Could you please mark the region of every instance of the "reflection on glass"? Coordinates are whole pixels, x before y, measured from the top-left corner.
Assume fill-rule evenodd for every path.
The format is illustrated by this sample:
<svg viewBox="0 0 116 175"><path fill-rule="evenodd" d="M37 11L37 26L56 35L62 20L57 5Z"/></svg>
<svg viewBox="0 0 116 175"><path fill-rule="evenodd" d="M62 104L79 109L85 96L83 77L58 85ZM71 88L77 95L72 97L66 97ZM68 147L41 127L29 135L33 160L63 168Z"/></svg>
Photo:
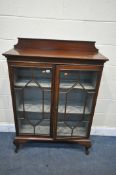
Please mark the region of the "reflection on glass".
<svg viewBox="0 0 116 175"><path fill-rule="evenodd" d="M89 119L91 115L92 109L92 104L93 98L95 91L96 85L97 73L93 71L83 71L70 70L66 71L61 71L60 76L60 88L59 97L58 114L57 133L58 136L86 136L87 132Z"/></svg>
<svg viewBox="0 0 116 175"><path fill-rule="evenodd" d="M16 101L16 105L18 120L19 128L19 132L25 134L38 134L49 135L50 133L50 116L51 96L51 78L52 70L50 69L40 68L42 69L36 68L15 68L15 70L14 75L15 73L14 82Z"/></svg>

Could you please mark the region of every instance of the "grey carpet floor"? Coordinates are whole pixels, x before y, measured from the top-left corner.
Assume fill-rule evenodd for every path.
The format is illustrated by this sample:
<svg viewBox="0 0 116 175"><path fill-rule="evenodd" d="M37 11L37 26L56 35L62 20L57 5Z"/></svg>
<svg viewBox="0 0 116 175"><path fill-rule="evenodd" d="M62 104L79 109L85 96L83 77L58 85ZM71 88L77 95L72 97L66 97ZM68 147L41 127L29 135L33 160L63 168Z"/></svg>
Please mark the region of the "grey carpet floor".
<svg viewBox="0 0 116 175"><path fill-rule="evenodd" d="M85 155L84 150L84 148L76 144L66 144L62 143L58 144L54 143L33 143L35 144L28 143L21 148L18 153L14 153L14 145L12 144L13 136L14 138L14 133L0 133L0 175L116 175L116 137L109 137L93 136L91 137L93 145L93 146L90 150L90 155Z"/></svg>

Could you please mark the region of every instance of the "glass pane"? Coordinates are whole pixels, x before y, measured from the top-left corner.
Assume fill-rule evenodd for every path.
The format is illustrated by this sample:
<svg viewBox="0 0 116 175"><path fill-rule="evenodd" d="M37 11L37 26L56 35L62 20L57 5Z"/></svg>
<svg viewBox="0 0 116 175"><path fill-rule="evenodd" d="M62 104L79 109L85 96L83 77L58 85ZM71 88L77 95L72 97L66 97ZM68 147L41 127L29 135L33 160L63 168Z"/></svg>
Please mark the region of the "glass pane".
<svg viewBox="0 0 116 175"><path fill-rule="evenodd" d="M66 71L61 71L60 74L60 84L59 97L58 114L57 133L58 136L86 136L88 127L89 120L92 112L92 107L93 97L95 93L96 83L97 77L97 73L93 71L84 71L72 70L68 70Z"/></svg>
<svg viewBox="0 0 116 175"><path fill-rule="evenodd" d="M70 70L70 71L68 70L66 71L62 71L60 75L60 88L65 88L63 89L70 88L75 84L75 86L74 87L75 89L79 89L94 90L96 88L96 84L97 74L95 71L84 71ZM74 83L78 83L76 84Z"/></svg>
<svg viewBox="0 0 116 175"><path fill-rule="evenodd" d="M15 77L14 78L14 85L16 100L16 106L18 121L19 128L19 132L25 134L30 134L49 135L50 133L50 118L51 98L51 81L52 71L51 69L39 68L15 68L14 73Z"/></svg>
<svg viewBox="0 0 116 175"><path fill-rule="evenodd" d="M52 70L48 68L49 69L43 68L15 68L14 79L14 85L16 86L23 87L31 80L36 80L34 81L32 81L27 85L31 87L31 86L33 87L34 86L38 86L37 83L38 82L40 86L44 87L45 88L51 88L51 82ZM34 82L36 81L36 83Z"/></svg>

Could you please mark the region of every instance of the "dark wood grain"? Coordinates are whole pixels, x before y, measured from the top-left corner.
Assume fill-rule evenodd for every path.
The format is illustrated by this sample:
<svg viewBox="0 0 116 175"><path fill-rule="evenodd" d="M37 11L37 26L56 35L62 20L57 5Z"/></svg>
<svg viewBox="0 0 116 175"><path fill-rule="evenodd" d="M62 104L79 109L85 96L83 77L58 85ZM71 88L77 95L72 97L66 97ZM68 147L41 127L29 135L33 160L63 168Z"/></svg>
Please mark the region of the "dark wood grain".
<svg viewBox="0 0 116 175"><path fill-rule="evenodd" d="M18 43L13 47L16 49L28 49L45 50L63 50L70 51L68 50L73 51L83 51L96 52L97 54L98 50L96 47L95 49L95 42L93 41L71 41L70 39L70 43L68 40L64 40L42 39L22 38L18 38Z"/></svg>
<svg viewBox="0 0 116 175"><path fill-rule="evenodd" d="M98 60L107 61L108 59L99 53L98 54L98 49L95 48L95 42L79 41L71 41L55 40L51 40L33 39L24 39L20 38L18 41L17 45L14 46L14 49L12 49L9 51L3 54L5 56L15 56L28 58L29 57L47 57L52 59L56 58L63 59L61 58L66 59L91 60Z"/></svg>

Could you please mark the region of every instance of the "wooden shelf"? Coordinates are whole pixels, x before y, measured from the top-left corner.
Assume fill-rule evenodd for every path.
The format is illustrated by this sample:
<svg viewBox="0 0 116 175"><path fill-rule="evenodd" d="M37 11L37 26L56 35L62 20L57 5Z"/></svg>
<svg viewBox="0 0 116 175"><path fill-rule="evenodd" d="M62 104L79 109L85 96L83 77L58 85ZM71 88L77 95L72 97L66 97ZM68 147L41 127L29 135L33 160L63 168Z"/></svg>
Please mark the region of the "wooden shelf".
<svg viewBox="0 0 116 175"><path fill-rule="evenodd" d="M35 127L35 134L41 134L39 135L44 134L49 134L50 132L50 125L49 127L50 123L50 120L43 120L40 124ZM23 134L28 133L30 134L30 133L34 134L34 127L31 125L27 123L23 122L23 120L21 120L20 123L20 128L19 126L20 132L21 133L25 133Z"/></svg>
<svg viewBox="0 0 116 175"><path fill-rule="evenodd" d="M83 87L82 87L80 84L78 84L73 88L76 89L84 89L82 88L84 87L86 90L93 90L96 88L90 83L83 83L82 82ZM71 88L74 84L76 82L69 82L71 83L67 82L63 83L65 82L61 82L60 84L60 88L63 89L67 89Z"/></svg>
<svg viewBox="0 0 116 175"><path fill-rule="evenodd" d="M60 136L71 136L71 129L67 126L63 127L65 126L58 126L57 135ZM76 135L81 136L86 136L86 134L87 128L85 127L79 127L79 126L75 128L73 132L72 136L78 136Z"/></svg>
<svg viewBox="0 0 116 175"><path fill-rule="evenodd" d="M19 87L23 87L31 80L29 79L21 79L17 80L14 84L14 86ZM51 84L49 79L48 81L46 80L40 80L37 82L41 85L40 86L44 88L44 87L47 88L51 88ZM38 87L38 85L33 81L29 83L28 86L29 87Z"/></svg>
<svg viewBox="0 0 116 175"><path fill-rule="evenodd" d="M67 106L66 113L71 114L83 114L83 112L84 106ZM58 109L58 112L61 113L65 113L64 105L61 106L61 104ZM86 106L85 113L86 114L90 114L90 112L88 108Z"/></svg>
<svg viewBox="0 0 116 175"><path fill-rule="evenodd" d="M33 112L38 113L36 112L41 113L42 111L42 104L39 104L35 101L31 102L33 101L26 101L25 104L25 111L28 112ZM67 113L74 114L83 114L83 111L84 107L82 106L67 106ZM50 113L50 105L46 104L44 104L44 112L46 113ZM59 105L58 112L61 113L65 113L65 110L64 105ZM20 104L18 107L18 111L23 111L23 104ZM90 114L90 112L88 108L86 106L85 110L85 114Z"/></svg>
<svg viewBox="0 0 116 175"><path fill-rule="evenodd" d="M43 120L40 124L35 127L35 134L48 134L50 131L49 122L51 121L47 120ZM68 136L70 135L71 137L71 128L65 125L63 121L58 123L57 135L60 136ZM34 130L33 126L27 123L24 123L23 121L21 122L20 123L20 133L23 133L21 134L26 133L24 134L29 133L30 135L30 133L34 134ZM82 126L79 126L75 127L75 128L73 132L73 136L86 136L86 133L87 127ZM88 123L86 122L81 122L84 123Z"/></svg>
<svg viewBox="0 0 116 175"><path fill-rule="evenodd" d="M89 90L95 90L95 87L91 84L93 83L82 83L83 87L79 84L78 84L73 88L76 89L83 89L84 86L84 89ZM27 79L20 79L22 80L17 80L14 84L15 87L23 87L31 80ZM71 88L74 84L76 82L61 82L60 85L60 89L67 89ZM39 80L38 83L39 83L41 87L46 88L51 88L51 84L49 79L48 81L46 80ZM33 81L29 83L28 86L29 87L38 87L36 83Z"/></svg>
<svg viewBox="0 0 116 175"><path fill-rule="evenodd" d="M37 113L37 112L41 113L42 111L42 104L38 104L38 102L36 101L26 101L25 104L25 111L28 112L33 112ZM49 111L50 113L50 105L45 104L44 107L44 111L48 113ZM23 104L20 104L18 107L18 111L23 111Z"/></svg>

